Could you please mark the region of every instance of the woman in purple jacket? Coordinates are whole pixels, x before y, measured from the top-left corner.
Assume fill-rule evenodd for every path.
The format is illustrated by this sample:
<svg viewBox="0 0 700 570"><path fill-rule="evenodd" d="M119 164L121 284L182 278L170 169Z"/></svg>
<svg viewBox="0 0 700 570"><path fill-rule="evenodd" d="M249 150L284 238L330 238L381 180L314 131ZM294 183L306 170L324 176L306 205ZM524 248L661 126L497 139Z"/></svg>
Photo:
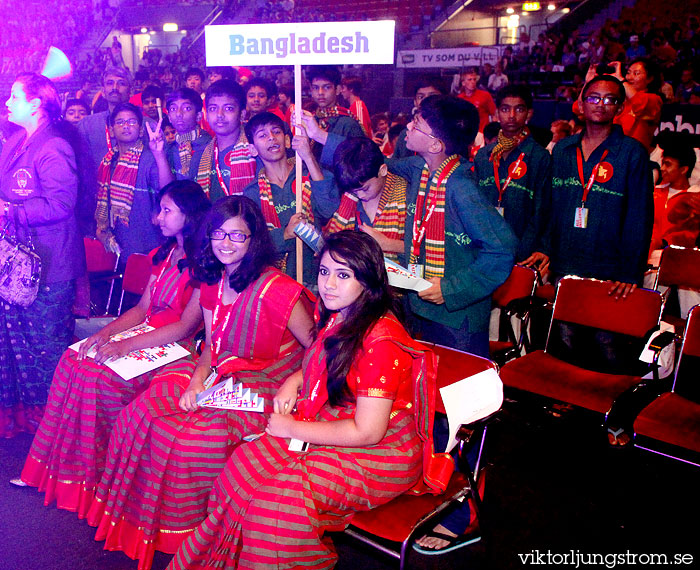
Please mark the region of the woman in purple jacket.
<svg viewBox="0 0 700 570"><path fill-rule="evenodd" d="M74 215L78 185L74 150L66 137L65 126L59 123L61 108L58 94L51 81L40 75L28 73L19 75L12 87L10 97L6 103L9 121L21 127L4 145L0 157L0 227L8 224L25 243L27 228L42 265L40 285L37 298L27 309L13 305L0 298L0 436L10 437L21 431L34 432L42 415L53 373L59 358L70 342L74 323L71 311L75 295L75 280L84 270L84 251Z"/></svg>

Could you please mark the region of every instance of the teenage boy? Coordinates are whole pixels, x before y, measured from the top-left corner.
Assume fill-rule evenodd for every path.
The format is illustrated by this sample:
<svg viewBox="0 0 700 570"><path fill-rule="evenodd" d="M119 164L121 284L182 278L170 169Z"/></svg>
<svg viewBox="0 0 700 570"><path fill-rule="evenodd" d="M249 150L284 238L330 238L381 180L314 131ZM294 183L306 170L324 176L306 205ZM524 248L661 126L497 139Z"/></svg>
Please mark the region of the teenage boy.
<svg viewBox="0 0 700 570"><path fill-rule="evenodd" d="M310 82L313 101L318 105L315 115L320 129L314 129L316 136L311 138L320 145L325 145L329 135L337 135L341 137L365 136L361 126L350 114L348 110L338 105L337 98L340 92L341 74L335 66L310 66L306 76ZM327 168L333 168L333 151L323 153L322 147L319 151L314 148L315 153L319 160L321 165ZM291 116L291 122L295 122L294 111L292 107ZM337 145L332 145L334 150Z"/></svg>
<svg viewBox="0 0 700 570"><path fill-rule="evenodd" d="M283 119L269 112L261 112L252 117L244 127L251 155L260 159L263 166L258 170L257 178L244 189L243 193L260 206L277 251L281 255L286 274L296 277L296 237L293 229L300 221L308 222L320 228L323 222L332 214L333 210L322 212L316 206L315 194L327 195L333 183L330 173L322 171L311 151L308 137L299 129L291 142ZM296 175L295 158L287 158L287 151L290 147L297 151L305 166L302 177L302 213L296 213ZM315 281L313 267L313 253L307 249L304 253L303 274L304 283L311 284Z"/></svg>
<svg viewBox="0 0 700 570"><path fill-rule="evenodd" d="M377 145L370 139L362 137L353 137L346 140L338 146L334 156L334 180L342 195L332 219L326 227L326 231L333 232L349 229L357 229L369 234L377 241L388 258L403 264L407 180L389 172L384 161L384 156Z"/></svg>
<svg viewBox="0 0 700 570"><path fill-rule="evenodd" d="M190 173L190 168L193 156L197 151L201 151L211 140L211 136L199 126L202 116L203 104L200 95L193 89L184 87L171 92L166 101L166 106L170 122L175 130L175 142L167 145L166 150L169 164L173 173L178 180L191 178Z"/></svg>
<svg viewBox="0 0 700 570"><path fill-rule="evenodd" d="M190 89L194 90L198 95L202 96L204 91L204 87L205 77L203 71L197 68L189 68L185 74L185 86Z"/></svg>
<svg viewBox="0 0 700 570"><path fill-rule="evenodd" d="M532 96L528 89L522 86L510 85L500 90L496 97L497 117L501 127L496 140L479 150L474 161L474 168L479 187L489 202L506 220L519 241L515 260L528 260L526 265L536 265L543 271L548 263L548 258L543 252L542 233L546 228L545 209L551 174L551 155L534 140L527 126L532 114Z"/></svg>
<svg viewBox="0 0 700 570"><path fill-rule="evenodd" d="M626 92L621 81L610 75L597 75L583 87L581 97L584 125L583 132L558 142L553 151L550 235L550 270L555 277L569 274L613 281L610 294L623 299L642 281L646 267L653 220L653 191L650 164L646 149L634 139L625 135L619 126L613 124L615 117L622 112Z"/></svg>
<svg viewBox="0 0 700 570"><path fill-rule="evenodd" d="M272 112L284 120L284 116L277 106L270 108L275 99L276 93L273 85L264 78L252 78L244 87L246 98L245 121L247 121L255 115L264 111Z"/></svg>
<svg viewBox="0 0 700 570"><path fill-rule="evenodd" d="M156 122L160 119L159 110L159 102L162 106L165 100L163 89L155 85L149 85L143 90L141 98L144 118L149 117L152 121Z"/></svg>
<svg viewBox="0 0 700 570"><path fill-rule="evenodd" d="M245 97L242 87L232 80L222 79L209 86L205 98L208 121L215 134L214 138L194 153L190 167L190 178L199 183L212 202L227 195L240 195L245 187L256 177L256 160L250 153L248 142L241 126L240 117L245 104Z"/></svg>
<svg viewBox="0 0 700 570"><path fill-rule="evenodd" d="M341 82L340 94L348 104L348 108L350 113L358 122L361 126L366 136L371 136L372 132L372 121L367 107L360 97L362 89L362 82L359 77L349 76L343 78Z"/></svg>

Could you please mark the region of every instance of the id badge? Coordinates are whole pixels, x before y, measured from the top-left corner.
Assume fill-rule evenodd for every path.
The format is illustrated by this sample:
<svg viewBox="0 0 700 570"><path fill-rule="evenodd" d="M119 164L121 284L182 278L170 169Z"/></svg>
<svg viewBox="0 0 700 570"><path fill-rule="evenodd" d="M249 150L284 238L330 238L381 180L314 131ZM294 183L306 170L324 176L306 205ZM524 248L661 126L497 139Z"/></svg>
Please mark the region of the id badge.
<svg viewBox="0 0 700 570"><path fill-rule="evenodd" d="M575 211L574 227L583 229L587 228L588 209L584 207L578 207Z"/></svg>
<svg viewBox="0 0 700 570"><path fill-rule="evenodd" d="M204 381L203 385L204 389L207 389L213 385L218 375L217 371L213 370L207 377Z"/></svg>
<svg viewBox="0 0 700 570"><path fill-rule="evenodd" d="M408 265L408 269L411 274L415 277L419 278L423 278L423 274L424 268L422 264L409 263Z"/></svg>
<svg viewBox="0 0 700 570"><path fill-rule="evenodd" d="M289 443L288 450L298 452L304 452L308 450L309 443L304 441L293 438L291 438Z"/></svg>
<svg viewBox="0 0 700 570"><path fill-rule="evenodd" d="M504 208L501 206L497 206L496 209L499 214L503 217L504 215Z"/></svg>

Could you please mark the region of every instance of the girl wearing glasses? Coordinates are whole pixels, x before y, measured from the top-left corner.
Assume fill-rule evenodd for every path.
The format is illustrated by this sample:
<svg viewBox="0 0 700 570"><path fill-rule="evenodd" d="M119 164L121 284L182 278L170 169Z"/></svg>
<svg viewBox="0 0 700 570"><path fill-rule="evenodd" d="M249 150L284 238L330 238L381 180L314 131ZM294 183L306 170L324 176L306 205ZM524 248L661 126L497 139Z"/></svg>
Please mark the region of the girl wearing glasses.
<svg viewBox="0 0 700 570"><path fill-rule="evenodd" d="M304 350L312 341L311 295L306 289L273 267L275 253L263 215L251 199L232 195L216 202L203 225L203 239L194 274L202 283L200 299L205 325L206 341L199 362L181 361L168 367L153 381L150 387L121 413L110 441L106 468L88 516L89 523L98 527L96 539L106 539L105 548L122 550L133 558L140 558L140 570L150 569L154 550L175 553L181 541L206 517L207 500L213 483L234 447L246 436L264 431L268 415L273 411L273 396L285 378L300 368ZM204 390L205 382L218 383L230 376L264 400L264 413L198 407L196 395Z"/></svg>
<svg viewBox="0 0 700 570"><path fill-rule="evenodd" d="M117 144L108 150L98 168L97 206L95 211L96 235L108 251L121 254L120 263L125 264L130 253L145 253L158 246L160 241L160 234L153 220L158 213L157 194L160 187L158 165L152 152L144 146L141 136L143 117L140 109L131 103L121 103L116 105L109 118L109 124Z"/></svg>
<svg viewBox="0 0 700 570"><path fill-rule="evenodd" d="M81 518L85 517L95 488L103 470L110 433L120 411L149 385L156 371L126 381L109 368L106 363L139 349L190 339L202 323L198 288L194 287L188 268L194 257L196 228L211 206L199 184L189 181L178 181L165 187L160 194L160 212L157 219L166 243L151 252L152 270L149 282L138 304L85 340L78 351L66 350L54 373L46 411L33 442L20 479L11 480L13 484L35 486L46 492L45 505L56 500L58 508L77 512ZM142 323L152 326L155 330L120 341L110 341L112 336ZM95 356L87 356L90 349L96 350Z"/></svg>
<svg viewBox="0 0 700 570"><path fill-rule="evenodd" d="M233 568L333 568L338 558L323 536L325 530L342 530L355 512L375 508L411 488L421 479L423 450L432 450L429 425L423 421L433 416L429 387L434 385L434 355L411 339L396 317L380 246L368 234L346 230L329 235L322 251L318 276L317 337L305 356L303 369L289 376L274 398L274 411L261 438L237 447L214 486L209 504L209 515L181 547L168 569Z"/></svg>

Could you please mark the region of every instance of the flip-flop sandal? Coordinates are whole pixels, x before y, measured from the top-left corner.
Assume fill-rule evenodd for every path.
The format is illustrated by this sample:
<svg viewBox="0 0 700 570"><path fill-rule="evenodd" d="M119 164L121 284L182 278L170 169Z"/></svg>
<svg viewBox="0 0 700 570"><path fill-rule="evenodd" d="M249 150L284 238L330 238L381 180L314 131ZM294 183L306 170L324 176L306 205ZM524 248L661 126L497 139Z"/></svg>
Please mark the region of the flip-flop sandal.
<svg viewBox="0 0 700 570"><path fill-rule="evenodd" d="M10 480L9 483L14 486L21 487L28 487L29 485L20 478L22 477L17 477Z"/></svg>
<svg viewBox="0 0 700 570"><path fill-rule="evenodd" d="M481 540L481 536L472 534L464 534L457 536L452 536L433 530L425 534L426 537L436 538L447 541L449 544L443 548L437 549L423 547L416 543L413 544L413 549L418 552L425 555L441 555L475 543Z"/></svg>
<svg viewBox="0 0 700 570"><path fill-rule="evenodd" d="M627 446L631 442L631 438L625 433L625 429L626 428L622 427L614 431L611 427L607 429L608 433L608 440L610 447L618 449L623 448ZM626 435L627 439L620 438L619 436L623 434Z"/></svg>

